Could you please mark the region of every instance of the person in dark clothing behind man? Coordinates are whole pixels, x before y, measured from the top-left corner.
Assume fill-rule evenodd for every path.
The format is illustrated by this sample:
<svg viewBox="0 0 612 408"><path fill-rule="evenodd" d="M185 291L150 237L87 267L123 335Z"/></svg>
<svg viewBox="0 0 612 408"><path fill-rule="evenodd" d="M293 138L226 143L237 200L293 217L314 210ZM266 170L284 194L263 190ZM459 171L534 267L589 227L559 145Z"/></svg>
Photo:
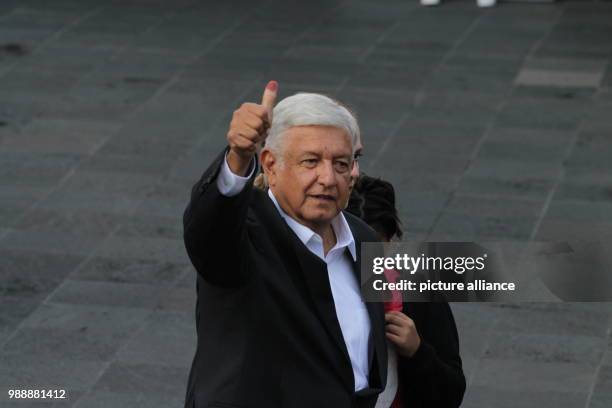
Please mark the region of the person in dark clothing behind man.
<svg viewBox="0 0 612 408"><path fill-rule="evenodd" d="M403 302L401 313L413 321L420 343L415 353L410 358L398 352L397 370L399 392L391 407L430 408L450 408L459 407L463 399L466 386L459 350L458 333L452 312L447 302ZM375 230L383 241L389 242L395 237L401 238L402 234L400 223L395 205L395 193L392 185L388 182L365 175L361 175L352 191L346 211L355 215L363 220Z"/></svg>

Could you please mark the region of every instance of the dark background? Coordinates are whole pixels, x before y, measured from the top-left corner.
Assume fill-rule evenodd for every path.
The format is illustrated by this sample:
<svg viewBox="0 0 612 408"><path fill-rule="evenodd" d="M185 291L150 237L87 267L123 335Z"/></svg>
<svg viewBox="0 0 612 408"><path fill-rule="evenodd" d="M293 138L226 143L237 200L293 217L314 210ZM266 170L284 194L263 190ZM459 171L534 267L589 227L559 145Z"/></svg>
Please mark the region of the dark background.
<svg viewBox="0 0 612 408"><path fill-rule="evenodd" d="M0 406L50 406L32 401L7 402L9 388L66 388L70 397L53 407L181 407L195 344L194 318L195 276L183 249L181 219L191 186L223 145L230 113L243 101L258 101L267 80L278 79L283 97L300 90L327 93L354 107L360 119L365 147L362 170L395 183L407 239L492 240L560 239L573 234L598 239L612 230L612 2L570 1L544 5L504 2L494 9L477 9L475 1L449 0L437 8L421 8L416 0L362 1L187 1L1 0L0 15ZM454 304L468 384L464 407L612 407L611 304L568 304Z"/></svg>

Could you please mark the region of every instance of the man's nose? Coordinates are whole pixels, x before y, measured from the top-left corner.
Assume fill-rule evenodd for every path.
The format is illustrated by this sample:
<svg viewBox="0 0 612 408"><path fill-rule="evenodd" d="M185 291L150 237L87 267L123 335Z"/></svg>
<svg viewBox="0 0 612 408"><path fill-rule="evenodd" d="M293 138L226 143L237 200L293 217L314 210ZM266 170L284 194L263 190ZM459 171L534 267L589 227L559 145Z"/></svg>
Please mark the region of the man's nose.
<svg viewBox="0 0 612 408"><path fill-rule="evenodd" d="M335 185L337 181L335 171L331 162L323 161L318 168L318 182L326 187Z"/></svg>
<svg viewBox="0 0 612 408"><path fill-rule="evenodd" d="M351 171L351 177L354 181L355 180L359 177L359 170L360 172L359 164L357 160L355 160L354 159L353 164Z"/></svg>

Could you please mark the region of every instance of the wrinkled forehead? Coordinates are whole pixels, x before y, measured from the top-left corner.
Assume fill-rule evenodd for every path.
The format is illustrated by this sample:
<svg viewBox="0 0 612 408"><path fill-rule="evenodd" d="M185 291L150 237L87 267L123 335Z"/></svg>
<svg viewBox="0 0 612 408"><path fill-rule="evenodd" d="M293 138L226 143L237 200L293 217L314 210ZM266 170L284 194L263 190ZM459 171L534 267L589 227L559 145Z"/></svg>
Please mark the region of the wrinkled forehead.
<svg viewBox="0 0 612 408"><path fill-rule="evenodd" d="M305 152L316 152L322 154L324 153L336 155L352 155L353 148L350 136L347 131L341 128L326 126L299 126L289 128L285 137L285 151L294 154L299 154Z"/></svg>

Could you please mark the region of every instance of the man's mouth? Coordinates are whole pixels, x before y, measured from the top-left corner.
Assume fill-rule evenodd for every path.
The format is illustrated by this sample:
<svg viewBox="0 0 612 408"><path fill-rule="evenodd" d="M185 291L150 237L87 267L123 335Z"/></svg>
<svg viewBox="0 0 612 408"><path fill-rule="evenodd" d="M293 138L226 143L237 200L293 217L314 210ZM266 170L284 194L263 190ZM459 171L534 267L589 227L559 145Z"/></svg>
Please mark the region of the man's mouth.
<svg viewBox="0 0 612 408"><path fill-rule="evenodd" d="M335 196L331 195L321 194L310 195L317 199L329 201L335 201Z"/></svg>

